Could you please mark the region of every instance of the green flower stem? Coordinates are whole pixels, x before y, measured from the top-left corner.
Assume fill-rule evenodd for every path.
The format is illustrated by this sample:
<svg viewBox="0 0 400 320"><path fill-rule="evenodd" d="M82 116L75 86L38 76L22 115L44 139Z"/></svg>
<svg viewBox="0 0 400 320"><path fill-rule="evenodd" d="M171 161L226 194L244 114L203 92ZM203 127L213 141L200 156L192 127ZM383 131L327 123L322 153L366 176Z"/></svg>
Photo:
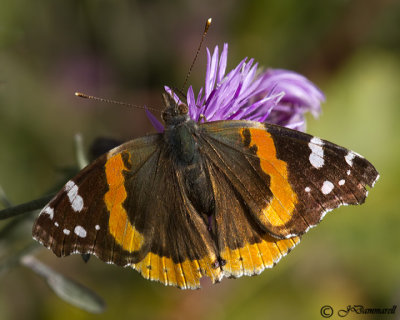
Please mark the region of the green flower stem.
<svg viewBox="0 0 400 320"><path fill-rule="evenodd" d="M0 220L8 219L9 218L23 214L29 213L35 210L38 210L43 208L55 195L56 194L50 194L38 199L25 203L8 208L4 209L0 211Z"/></svg>
<svg viewBox="0 0 400 320"><path fill-rule="evenodd" d="M83 143L83 139L81 134L76 134L75 137L76 157L76 158L78 165L79 168L82 169L88 165L88 161L84 150Z"/></svg>

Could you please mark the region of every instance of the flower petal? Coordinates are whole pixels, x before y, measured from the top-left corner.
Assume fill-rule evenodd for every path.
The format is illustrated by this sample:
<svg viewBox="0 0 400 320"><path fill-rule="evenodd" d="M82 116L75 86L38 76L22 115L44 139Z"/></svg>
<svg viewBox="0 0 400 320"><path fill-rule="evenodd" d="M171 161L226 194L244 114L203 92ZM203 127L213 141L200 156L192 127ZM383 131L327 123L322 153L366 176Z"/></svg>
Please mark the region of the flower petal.
<svg viewBox="0 0 400 320"><path fill-rule="evenodd" d="M210 93L212 89L215 85L217 75L218 61L218 50L219 52L218 46L216 46L212 57L210 62L210 53L207 47L207 51L208 62L207 66L205 92L206 92L206 98L208 98Z"/></svg>
<svg viewBox="0 0 400 320"><path fill-rule="evenodd" d="M278 90L285 91L285 96L281 103L287 103L302 106L306 106L311 113L316 117L321 111L320 103L325 101L325 97L321 91L311 82L303 76L297 73L291 71L280 69L268 69L264 76L265 85L268 86L276 85Z"/></svg>
<svg viewBox="0 0 400 320"><path fill-rule="evenodd" d="M191 119L197 119L199 115L199 110L201 109L197 107L195 98L192 86L191 85L188 89L187 96L187 103L189 110L189 115Z"/></svg>
<svg viewBox="0 0 400 320"><path fill-rule="evenodd" d="M156 130L160 133L164 132L164 127L162 123L147 109L145 109L146 114L151 123Z"/></svg>
<svg viewBox="0 0 400 320"><path fill-rule="evenodd" d="M321 112L321 104L325 99L323 93L311 82L305 77L295 72L282 69L271 69L261 72L253 59L244 59L232 70L226 74L228 44L225 42L220 57L218 46L215 47L212 55L207 47L207 67L204 88L200 89L196 99L191 85L187 93L187 102L189 109L189 116L196 121L201 121L200 116L204 114L206 121L227 120L250 120L271 123L289 127L298 130L305 130L305 112L311 112L315 117ZM179 102L178 96L174 94L175 101ZM167 92L172 92L170 88L166 87Z"/></svg>
<svg viewBox="0 0 400 320"><path fill-rule="evenodd" d="M228 44L224 42L224 46L220 57L219 63L219 67L217 79L217 83L220 83L223 78L225 74L227 63L228 48Z"/></svg>

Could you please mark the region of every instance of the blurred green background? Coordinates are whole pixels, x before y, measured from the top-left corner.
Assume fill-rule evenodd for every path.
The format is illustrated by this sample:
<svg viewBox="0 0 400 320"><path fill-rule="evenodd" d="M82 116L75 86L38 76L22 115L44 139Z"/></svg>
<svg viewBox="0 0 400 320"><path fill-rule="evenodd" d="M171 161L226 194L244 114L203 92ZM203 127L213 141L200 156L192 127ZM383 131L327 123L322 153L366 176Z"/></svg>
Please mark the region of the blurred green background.
<svg viewBox="0 0 400 320"><path fill-rule="evenodd" d="M213 22L205 43L209 48L229 42L228 67L233 67L245 56L253 57L265 67L286 68L302 73L319 86L328 97L319 120L309 118L307 131L359 152L369 159L381 173L381 178L363 206L340 208L329 214L320 225L304 236L302 243L273 269L264 271L260 276L234 280L226 279L212 287L207 279L198 291L183 291L145 280L135 271L106 264L93 257L86 265L78 255L59 259L46 250L39 251L37 257L56 270L92 288L106 300L108 309L101 315L92 315L71 306L59 299L39 277L26 268L17 267L0 276L0 319L105 319L119 317L123 319L321 319L320 310L323 305L331 305L335 311L356 304L372 307L389 307L400 304L399 182L400 178L400 2L387 0L225 1L99 1L1 0L0 9L0 184L15 205L33 199L44 194L63 178L62 169L75 164L74 134L83 134L86 148L98 135L127 140L154 131L142 110L92 102L73 97L76 90L160 109L163 84L181 86L195 53L206 19L212 16ZM29 241L32 222L28 221L5 239L0 239L0 257L6 257ZM190 80L197 93L204 80L206 59L204 46ZM400 309L395 314L378 319L400 318ZM346 319L363 319L362 315L349 314Z"/></svg>

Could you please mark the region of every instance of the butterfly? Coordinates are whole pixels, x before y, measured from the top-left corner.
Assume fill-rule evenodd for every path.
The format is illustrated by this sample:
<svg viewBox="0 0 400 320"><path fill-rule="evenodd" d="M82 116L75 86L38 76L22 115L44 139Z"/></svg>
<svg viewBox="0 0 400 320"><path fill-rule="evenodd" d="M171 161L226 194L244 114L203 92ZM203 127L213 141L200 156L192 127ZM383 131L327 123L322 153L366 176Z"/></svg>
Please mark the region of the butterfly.
<svg viewBox="0 0 400 320"><path fill-rule="evenodd" d="M58 256L66 256L74 253L95 255L105 262L136 269L144 278L185 289L199 288L202 276L208 276L214 284L226 276L235 278L245 275L254 275L272 267L298 244L302 235L319 223L326 213L339 206L360 204L364 202L368 192L366 186L373 187L379 176L373 165L357 153L308 134L271 124L242 120L197 123L189 118L187 104L176 102L167 91L163 96L165 108L161 115L166 127L163 133L153 134L121 144L100 157L67 182L61 191L43 208L33 226L33 237Z"/></svg>

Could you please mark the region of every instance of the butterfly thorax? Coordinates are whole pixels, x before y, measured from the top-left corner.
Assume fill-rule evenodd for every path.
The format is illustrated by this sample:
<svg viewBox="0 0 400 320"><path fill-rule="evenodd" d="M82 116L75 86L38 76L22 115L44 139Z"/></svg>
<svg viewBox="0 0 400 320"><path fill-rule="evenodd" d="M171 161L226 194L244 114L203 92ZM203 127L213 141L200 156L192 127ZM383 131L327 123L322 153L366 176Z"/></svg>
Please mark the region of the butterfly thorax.
<svg viewBox="0 0 400 320"><path fill-rule="evenodd" d="M177 104L173 98L168 94L164 93L163 96L165 107L164 111L162 113L162 118L165 122L164 139L168 147L171 154L175 160L183 165L191 165L195 160L197 151L197 147L194 136L197 129L196 123L192 120L190 118L188 114L188 106L182 103Z"/></svg>
<svg viewBox="0 0 400 320"><path fill-rule="evenodd" d="M163 93L163 98L165 107L162 113L162 118L165 123L166 127L177 125L189 121L190 119L188 115L188 106L183 103L177 103L172 96L167 93Z"/></svg>

